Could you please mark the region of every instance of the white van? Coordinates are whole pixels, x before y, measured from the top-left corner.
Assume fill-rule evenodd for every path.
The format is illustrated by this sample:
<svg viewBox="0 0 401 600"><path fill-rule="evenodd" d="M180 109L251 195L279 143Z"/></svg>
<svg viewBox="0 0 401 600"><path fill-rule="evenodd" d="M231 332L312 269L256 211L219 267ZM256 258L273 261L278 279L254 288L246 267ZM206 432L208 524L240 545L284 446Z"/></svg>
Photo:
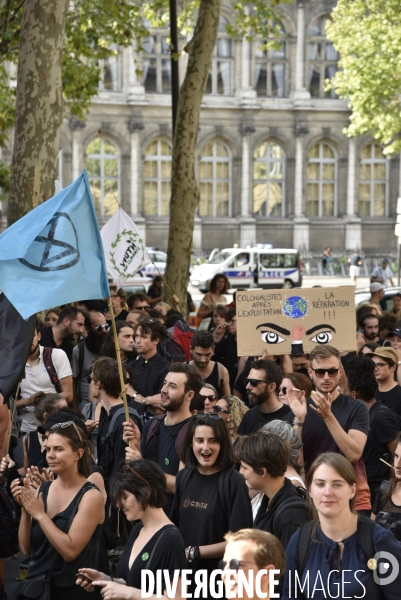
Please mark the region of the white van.
<svg viewBox="0 0 401 600"><path fill-rule="evenodd" d="M214 251L207 262L195 268L190 278L191 284L203 291L207 291L211 279L218 273L223 273L228 277L231 287L249 287L253 285L264 288L290 288L302 286L302 266L298 251L294 249L274 249L270 247L227 248L220 251ZM254 282L254 276L257 268L258 282Z"/></svg>

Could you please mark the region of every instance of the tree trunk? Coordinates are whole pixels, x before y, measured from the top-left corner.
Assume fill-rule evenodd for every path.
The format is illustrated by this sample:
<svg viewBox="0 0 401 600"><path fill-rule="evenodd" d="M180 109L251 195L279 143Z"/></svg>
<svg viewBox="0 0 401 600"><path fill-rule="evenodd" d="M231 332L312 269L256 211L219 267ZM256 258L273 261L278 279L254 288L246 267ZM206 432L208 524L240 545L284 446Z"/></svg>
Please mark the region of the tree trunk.
<svg viewBox="0 0 401 600"><path fill-rule="evenodd" d="M54 192L60 136L63 119L63 103L61 69L66 17L69 0L26 0L22 20L18 67L16 109L16 121L12 161L11 183L8 210L8 220L9 226L39 204L50 198Z"/></svg>
<svg viewBox="0 0 401 600"><path fill-rule="evenodd" d="M199 200L199 191L195 175L195 155L201 104L211 63L218 32L222 0L201 0L194 36L188 45L189 60L185 77L180 91L174 140L172 163L171 196L167 267L165 276L171 290L179 297L181 310L185 315L186 299L194 223L195 210ZM171 304L171 291L164 287L164 298Z"/></svg>

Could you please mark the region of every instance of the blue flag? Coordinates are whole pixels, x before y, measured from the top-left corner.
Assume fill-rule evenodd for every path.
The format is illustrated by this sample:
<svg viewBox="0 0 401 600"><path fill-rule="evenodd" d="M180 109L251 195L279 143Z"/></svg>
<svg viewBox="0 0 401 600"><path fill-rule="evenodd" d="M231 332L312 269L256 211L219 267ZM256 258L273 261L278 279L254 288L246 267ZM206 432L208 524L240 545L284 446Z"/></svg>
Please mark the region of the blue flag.
<svg viewBox="0 0 401 600"><path fill-rule="evenodd" d="M92 200L86 171L83 171L79 178L62 191L21 218L0 235L0 288L22 316L26 319L39 311L78 300L105 298L109 296L109 289L103 249Z"/></svg>

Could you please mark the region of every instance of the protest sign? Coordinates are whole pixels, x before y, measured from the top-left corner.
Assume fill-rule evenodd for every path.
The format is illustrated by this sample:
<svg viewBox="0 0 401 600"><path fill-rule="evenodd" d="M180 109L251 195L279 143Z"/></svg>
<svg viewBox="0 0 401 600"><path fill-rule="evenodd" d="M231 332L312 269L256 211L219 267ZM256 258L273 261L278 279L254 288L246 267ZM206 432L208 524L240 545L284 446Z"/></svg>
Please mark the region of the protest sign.
<svg viewBox="0 0 401 600"><path fill-rule="evenodd" d="M298 290L281 289L277 290L251 290L236 292L238 356L261 355L265 349L270 354L296 354L309 353L317 344L329 344L341 351L356 351L355 288L351 287L321 288L314 288Z"/></svg>

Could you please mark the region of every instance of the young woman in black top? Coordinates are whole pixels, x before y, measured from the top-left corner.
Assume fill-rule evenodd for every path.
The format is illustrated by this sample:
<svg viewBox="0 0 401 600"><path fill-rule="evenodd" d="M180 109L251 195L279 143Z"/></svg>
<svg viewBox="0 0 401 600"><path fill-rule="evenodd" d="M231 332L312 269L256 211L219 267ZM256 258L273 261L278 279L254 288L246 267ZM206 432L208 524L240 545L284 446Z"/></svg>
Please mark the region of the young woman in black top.
<svg viewBox="0 0 401 600"><path fill-rule="evenodd" d="M131 600L141 599L141 570L146 569L154 572L166 569L170 574L170 581L173 581L174 571L185 569L186 565L184 544L180 533L167 517L162 508L166 501L166 477L160 467L152 461L144 459L138 459L127 464L117 473L111 483L111 498L116 505L122 508L129 521L140 521L133 528L123 553L118 564L118 571L121 579L113 581L109 576L92 569L83 568L79 571L90 576L94 582L93 586L84 578L78 578L77 584L92 592L95 587L100 588L103 596ZM181 582L178 580L176 599L181 598Z"/></svg>
<svg viewBox="0 0 401 600"><path fill-rule="evenodd" d="M55 481L48 481L42 484L37 495L32 491L26 478L22 486L19 479L12 482L11 488L14 498L22 507L21 520L19 530L19 543L24 554L31 554L28 569L27 580L47 573L52 566L57 552L58 556L51 577L51 598L59 600L79 600L87 598L84 592L75 586L75 575L78 568L89 564L96 566L98 557L98 545L102 524L104 520L104 499L98 488L86 480L91 472L87 438L72 420L68 422L56 423L50 428L46 443L47 459L50 468L57 477ZM68 529L69 521L73 516L71 524Z"/></svg>
<svg viewBox="0 0 401 600"><path fill-rule="evenodd" d="M187 559L193 572L202 569L207 569L209 573L217 568L219 560L223 557L226 544L223 537L227 532L252 527L252 511L248 491L244 480L235 467L232 445L227 426L218 414L198 413L191 418L183 443L183 450L181 458L186 468L178 472L176 480L176 491L170 516L171 520L178 526L182 534L186 548Z"/></svg>
<svg viewBox="0 0 401 600"><path fill-rule="evenodd" d="M381 526L391 531L397 540L401 543L401 432L396 437L396 447L393 464L393 469L390 481L384 481L379 489L373 511L376 515L375 520Z"/></svg>

